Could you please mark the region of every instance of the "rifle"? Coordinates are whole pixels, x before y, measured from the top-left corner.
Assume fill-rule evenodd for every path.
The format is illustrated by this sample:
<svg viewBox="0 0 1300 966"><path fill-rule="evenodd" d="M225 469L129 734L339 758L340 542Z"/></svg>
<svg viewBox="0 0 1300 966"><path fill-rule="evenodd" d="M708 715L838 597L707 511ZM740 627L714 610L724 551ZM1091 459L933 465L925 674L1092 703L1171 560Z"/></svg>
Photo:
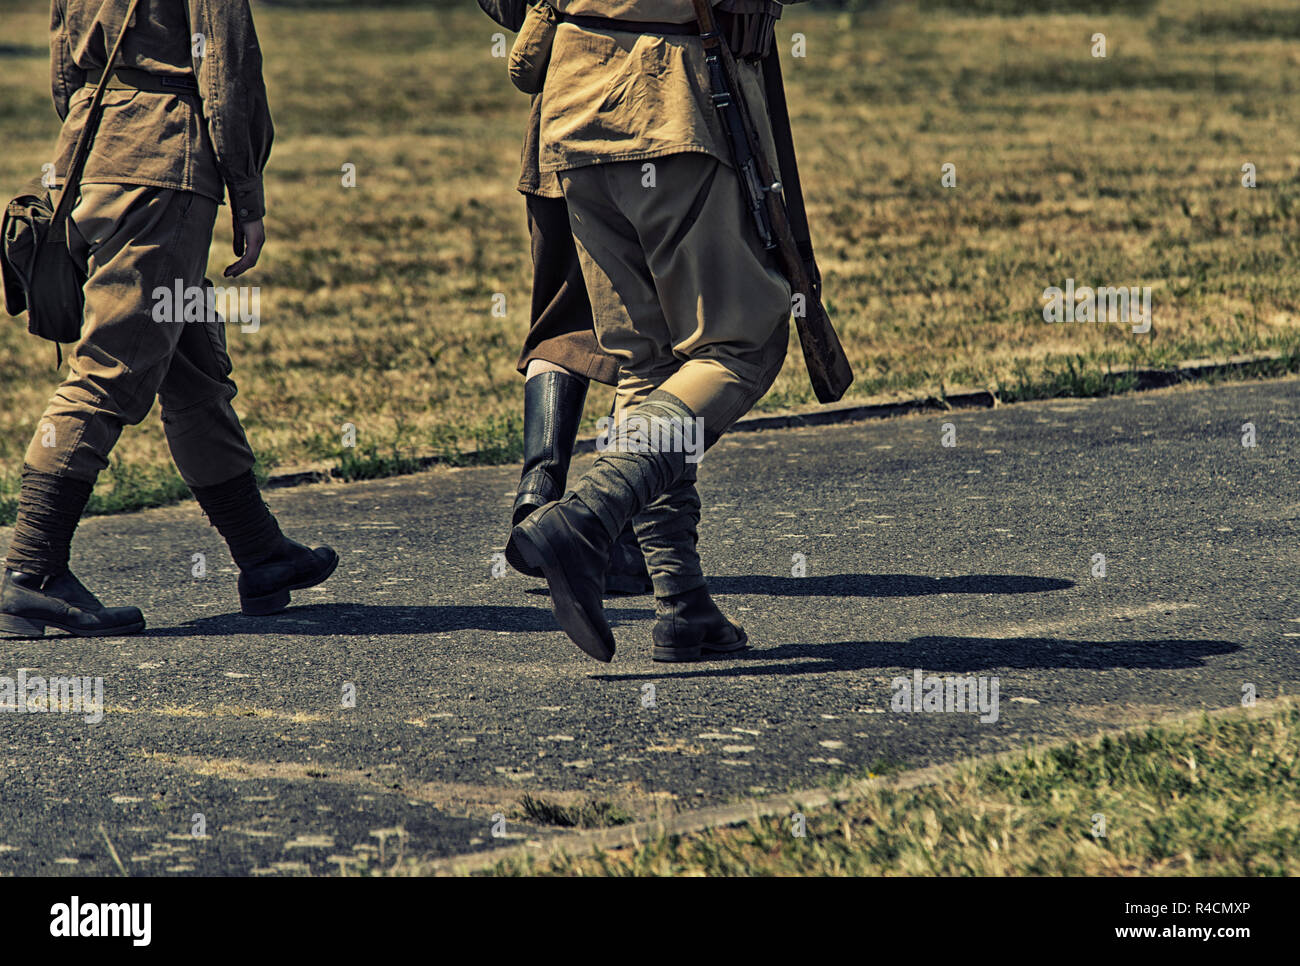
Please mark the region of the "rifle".
<svg viewBox="0 0 1300 966"><path fill-rule="evenodd" d="M803 253L795 237L783 187L777 180L763 150L739 79L734 56L718 26L709 0L693 0L709 72L713 103L726 133L745 200L765 250L774 250L795 295L803 295L805 312L795 318L804 358L815 394L822 404L839 400L853 381L852 369L822 303L820 278L809 242L805 242ZM793 169L793 151L788 151L794 192L798 192L797 174ZM767 75L780 80L779 63ZM768 57L773 60L778 56L774 48ZM784 98L778 107L784 111Z"/></svg>

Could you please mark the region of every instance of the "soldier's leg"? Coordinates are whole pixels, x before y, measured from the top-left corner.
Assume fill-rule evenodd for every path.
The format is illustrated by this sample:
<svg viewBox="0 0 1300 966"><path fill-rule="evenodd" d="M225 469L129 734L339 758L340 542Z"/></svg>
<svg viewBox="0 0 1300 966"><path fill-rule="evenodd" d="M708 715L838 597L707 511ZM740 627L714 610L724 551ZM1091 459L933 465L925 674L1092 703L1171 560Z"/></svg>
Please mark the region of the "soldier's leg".
<svg viewBox="0 0 1300 966"><path fill-rule="evenodd" d="M515 528L514 537L526 559L547 577L555 614L570 637L587 653L600 660L612 660L615 642L604 616L599 590L614 538L631 518L673 486L688 470L686 449L672 442L684 425L695 426L695 415L670 393L649 391L629 416L616 423L605 451L562 500L547 506ZM631 398L633 381L644 388L662 381L677 368L653 280L645 267L636 229L613 205L605 170L615 165L603 165L566 172L562 178L602 346L623 360L619 400Z"/></svg>
<svg viewBox="0 0 1300 966"><path fill-rule="evenodd" d="M648 260L664 294L664 310L673 334L675 352L687 359L663 388L682 394L704 419L706 445L711 445L767 392L778 375L787 351L790 289L760 245L740 201L741 195L732 169L701 156L668 159L659 172L670 183L699 184L707 196L699 205L699 218L689 227L664 224L647 247ZM718 611L702 579L686 581L693 586L672 586L684 578L675 576L667 580L666 593L656 592L655 660L693 660L702 653L725 653L747 646L747 635ZM675 575L691 575L700 564L694 545L700 509L693 492L684 498L682 514L672 522L648 522L650 541L664 544L665 569ZM698 298L683 298L688 286L695 288ZM718 236L733 238L731 245L718 245ZM628 192L633 204L640 199ZM676 244L662 242L670 236Z"/></svg>
<svg viewBox="0 0 1300 966"><path fill-rule="evenodd" d="M104 608L68 571L69 544L94 483L124 425L140 422L150 409L180 333L153 322L152 282L175 276L196 195L157 188L86 185L70 220L69 250L87 269L85 318L81 338L69 356L69 372L46 409L26 455L18 514L0 596L0 630L41 634L46 624L80 634L124 633L143 628L143 618L136 608Z"/></svg>
<svg viewBox="0 0 1300 966"><path fill-rule="evenodd" d="M647 266L656 283L673 351L683 364L659 387L677 396L703 419L708 445L716 441L770 389L786 357L791 288L758 240L733 170L707 154L682 154L658 159L657 190L642 189L636 171L612 171L618 183L612 187L627 218L636 224L644 247Z"/></svg>
<svg viewBox="0 0 1300 966"><path fill-rule="evenodd" d="M650 573L656 605L656 621L652 634L654 659L662 661L691 661L707 654L731 653L747 648L748 637L742 627L726 618L710 597L697 547L701 503L696 485L697 463L689 463L682 477L662 494L650 501L634 519L634 531ZM667 361L640 368L641 375L621 379L617 397L616 420L623 418L680 368L681 362L670 356Z"/></svg>
<svg viewBox="0 0 1300 966"><path fill-rule="evenodd" d="M237 585L243 614L266 615L288 607L291 591L318 585L333 574L339 560L330 547L311 548L285 537L262 497L253 472L255 458L231 401L238 391L231 377L232 367L226 344L226 320L218 310L225 300L214 298L210 283L203 277L208 246L197 247L186 267L185 283L204 290L206 309L201 319L177 322L182 330L166 375L158 391L165 433L175 464L209 520L226 541L240 574ZM210 222L205 238L212 236Z"/></svg>
<svg viewBox="0 0 1300 966"><path fill-rule="evenodd" d="M525 195L531 242L533 273L530 326L517 368L525 375L524 410L524 462L510 523L515 526L539 507L562 496L590 379L612 384L618 376L618 359L602 350L594 332L591 306L570 227L567 205L563 199ZM628 526L616 544L606 574L606 592L637 594L650 590L649 576L634 535ZM537 578L543 575L524 561L514 541L508 540L505 551L507 562L516 570Z"/></svg>
<svg viewBox="0 0 1300 966"><path fill-rule="evenodd" d="M705 155L684 155L660 159L656 190L641 185L639 166L607 165L599 175L578 175L575 224L604 343L630 357L618 393L620 415L631 411L652 389L671 394L702 419L706 444L710 445L771 386L785 357L789 285L769 264L739 205L739 190L729 169ZM733 651L745 647L745 632L724 617L710 598L696 548L699 507L693 472L687 472L646 504L637 518L637 534L649 564L656 595L655 658L662 660L694 660L703 652ZM631 232L611 236L611 226L633 225L639 252L634 252ZM598 181L603 197L590 182Z"/></svg>
<svg viewBox="0 0 1300 966"><path fill-rule="evenodd" d="M562 199L525 196L531 243L533 274L530 325L517 368L525 375L524 465L512 513L512 527L539 507L562 496L590 378L597 373L611 382L618 362L600 352L591 323L591 310L568 223L567 207ZM507 548L512 565L523 563Z"/></svg>

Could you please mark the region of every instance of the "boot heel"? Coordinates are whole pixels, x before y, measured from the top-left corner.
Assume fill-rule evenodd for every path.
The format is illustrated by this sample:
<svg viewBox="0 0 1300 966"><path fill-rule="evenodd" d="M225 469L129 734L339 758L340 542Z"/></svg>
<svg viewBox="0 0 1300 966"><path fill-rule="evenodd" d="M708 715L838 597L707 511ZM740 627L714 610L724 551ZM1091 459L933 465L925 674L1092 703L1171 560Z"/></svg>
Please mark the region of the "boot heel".
<svg viewBox="0 0 1300 966"><path fill-rule="evenodd" d="M46 625L42 622L9 615L0 614L0 635L16 637L43 637Z"/></svg>
<svg viewBox="0 0 1300 966"><path fill-rule="evenodd" d="M290 591L282 590L269 595L241 600L241 613L246 616L266 616L280 612L287 608L290 602Z"/></svg>
<svg viewBox="0 0 1300 966"><path fill-rule="evenodd" d="M689 647L685 648L657 646L653 647L653 660L659 662L692 662L700 660L702 653L702 647Z"/></svg>
<svg viewBox="0 0 1300 966"><path fill-rule="evenodd" d="M544 576L542 567L545 557L533 542L530 536L525 534L521 524L513 528L510 542L525 565L535 571L538 576ZM525 573L529 572L521 569Z"/></svg>
<svg viewBox="0 0 1300 966"><path fill-rule="evenodd" d="M519 548L519 545L512 532L504 551L506 561L512 569L521 574L536 578L543 578L543 573L539 568L530 565L525 559Z"/></svg>

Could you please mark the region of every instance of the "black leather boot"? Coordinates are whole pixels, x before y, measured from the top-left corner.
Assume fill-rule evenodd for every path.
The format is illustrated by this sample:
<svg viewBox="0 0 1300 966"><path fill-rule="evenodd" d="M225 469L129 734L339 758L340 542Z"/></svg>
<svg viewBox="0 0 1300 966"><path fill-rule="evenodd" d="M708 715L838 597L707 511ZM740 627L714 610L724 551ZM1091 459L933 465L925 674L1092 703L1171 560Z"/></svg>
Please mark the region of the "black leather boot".
<svg viewBox="0 0 1300 966"><path fill-rule="evenodd" d="M339 561L336 552L328 546L311 549L284 536L276 520L264 502L253 472L249 470L221 484L190 487L206 516L226 541L240 574L237 583L242 613L247 616L264 616L280 612L289 605L292 591L317 586L334 573Z"/></svg>
<svg viewBox="0 0 1300 966"><path fill-rule="evenodd" d="M105 607L69 570L49 577L6 570L0 588L0 636L33 638L44 636L46 627L53 627L77 636L114 636L138 633L145 628L144 616L137 607Z"/></svg>
<svg viewBox="0 0 1300 966"><path fill-rule="evenodd" d="M241 569L238 585L242 613L247 616L263 616L277 613L288 607L292 591L318 586L333 574L339 562L338 554L328 546L312 549L283 537L282 545L271 556L255 564Z"/></svg>
<svg viewBox="0 0 1300 966"><path fill-rule="evenodd" d="M526 380L524 390L524 464L512 513L512 526L516 525L539 507L559 499L564 494L568 471L589 385L588 380L562 372L546 371Z"/></svg>
<svg viewBox="0 0 1300 966"><path fill-rule="evenodd" d="M524 463L512 512L511 527L516 526L541 506L559 499L564 493L568 471L588 389L588 380L564 372L546 371L526 380L524 388ZM526 563L511 539L505 549L506 561L517 571L533 577L542 577L541 572Z"/></svg>
<svg viewBox="0 0 1300 966"><path fill-rule="evenodd" d="M634 520L635 532L652 580L656 597L665 598L707 585L697 548L701 503L696 486L697 464L688 463L682 476L671 486L645 507Z"/></svg>
<svg viewBox="0 0 1300 966"><path fill-rule="evenodd" d="M748 648L748 639L743 627L732 622L718 609L705 586L676 595L656 598L656 621L652 632L654 661L664 662L686 662L699 660L705 653L718 654L740 651Z"/></svg>
<svg viewBox="0 0 1300 966"><path fill-rule="evenodd" d="M695 418L688 408L670 394L657 390L635 411L643 420L624 420L611 436L610 447L562 500L547 505L514 527L512 539L527 564L542 571L548 583L554 613L563 629L584 653L607 663L615 654L615 641L603 612L604 577L616 539L633 516L681 477L686 468L685 453L674 448L653 449L653 441L672 438L667 428L650 435L644 423L648 420L665 427Z"/></svg>
<svg viewBox="0 0 1300 966"><path fill-rule="evenodd" d="M512 512L512 528L543 505L560 499L565 491L569 467L589 385L588 380L562 372L547 371L526 380L524 392L524 464ZM630 526L621 534L606 573L605 593L635 595L651 592L651 583L644 559ZM512 538L506 542L505 558L513 569L528 576L543 578L541 570L527 564Z"/></svg>
<svg viewBox="0 0 1300 966"><path fill-rule="evenodd" d="M697 548L701 504L696 486L696 464L689 463L677 481L643 509L635 521L637 535L650 567L656 598L656 623L653 630L653 657L655 661L678 662L699 660L704 653L727 653L747 648L747 637L743 629L729 621L718 609L710 596Z"/></svg>
<svg viewBox="0 0 1300 966"><path fill-rule="evenodd" d="M580 649L597 660L608 663L615 653L615 640L603 612L604 577L613 544L613 540L599 517L573 494L560 501L547 505L520 523L512 532L512 539L527 563L543 573L548 583L554 613L561 626Z"/></svg>

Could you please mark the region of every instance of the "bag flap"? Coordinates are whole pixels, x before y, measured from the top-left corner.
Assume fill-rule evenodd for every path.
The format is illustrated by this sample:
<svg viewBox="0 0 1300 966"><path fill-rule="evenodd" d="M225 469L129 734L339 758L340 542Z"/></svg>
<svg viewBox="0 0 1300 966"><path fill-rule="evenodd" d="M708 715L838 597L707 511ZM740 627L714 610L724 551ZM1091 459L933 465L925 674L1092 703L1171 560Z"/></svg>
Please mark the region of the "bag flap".
<svg viewBox="0 0 1300 966"><path fill-rule="evenodd" d="M6 311L12 316L19 315L28 309L28 294L39 240L36 225L37 220L48 220L53 210L48 190L40 179L32 179L7 205L0 226L0 274Z"/></svg>

